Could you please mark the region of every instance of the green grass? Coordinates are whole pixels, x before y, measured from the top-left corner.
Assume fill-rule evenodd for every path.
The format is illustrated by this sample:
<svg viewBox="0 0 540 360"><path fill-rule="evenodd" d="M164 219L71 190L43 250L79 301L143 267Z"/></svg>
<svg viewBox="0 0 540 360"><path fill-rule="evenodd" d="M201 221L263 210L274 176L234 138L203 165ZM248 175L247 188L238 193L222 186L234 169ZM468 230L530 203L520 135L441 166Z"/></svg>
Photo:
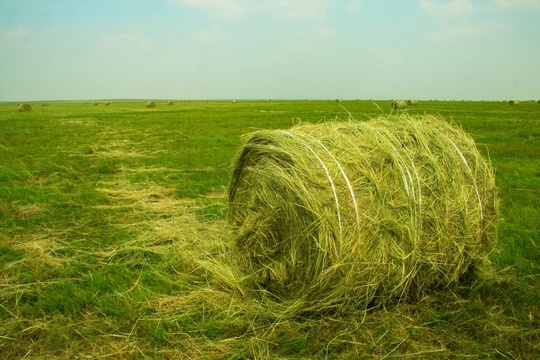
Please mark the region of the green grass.
<svg viewBox="0 0 540 360"><path fill-rule="evenodd" d="M461 126L474 137L485 157L489 156L496 169L501 198L501 216L498 247L493 254L494 272L450 289L438 289L418 303L401 303L363 313L342 313L308 314L294 318L280 317L221 287L202 264L224 238L227 208L224 194L230 175L231 161L241 142L241 135L256 129L286 128L299 122L315 122L352 116L361 121L390 111L390 101L365 102L361 101L314 101L232 102L203 101L177 102L172 107L158 101L155 109L145 108L145 101L95 106L81 102L51 102L49 107L35 105L31 113L17 113L15 103L0 103L0 358L128 358L309 359L432 358L461 359L465 358L540 359L540 253L538 240L540 212L540 105L528 102L512 107L503 102L423 102L407 110L412 114L439 114Z"/></svg>

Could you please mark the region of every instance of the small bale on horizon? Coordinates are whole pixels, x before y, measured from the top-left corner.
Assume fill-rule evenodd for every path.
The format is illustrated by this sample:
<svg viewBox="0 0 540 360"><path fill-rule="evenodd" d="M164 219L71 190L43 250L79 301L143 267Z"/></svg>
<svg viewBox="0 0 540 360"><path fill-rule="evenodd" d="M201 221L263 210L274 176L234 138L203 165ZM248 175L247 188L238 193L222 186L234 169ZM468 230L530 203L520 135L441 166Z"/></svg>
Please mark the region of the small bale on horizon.
<svg viewBox="0 0 540 360"><path fill-rule="evenodd" d="M156 105L155 102L151 101L149 102L147 102L146 107L149 108L155 108Z"/></svg>
<svg viewBox="0 0 540 360"><path fill-rule="evenodd" d="M174 101L169 101L168 100L167 105L174 105L175 104Z"/></svg>
<svg viewBox="0 0 540 360"><path fill-rule="evenodd" d="M406 108L407 104L405 101L401 100L394 100L391 105L392 109L401 110Z"/></svg>
<svg viewBox="0 0 540 360"><path fill-rule="evenodd" d="M412 99L410 100L409 101L408 99L407 104L413 106L418 105L418 100Z"/></svg>
<svg viewBox="0 0 540 360"><path fill-rule="evenodd" d="M28 112L32 111L32 107L31 105L27 103L23 103L18 106L18 111L21 112Z"/></svg>
<svg viewBox="0 0 540 360"><path fill-rule="evenodd" d="M519 105L520 103L520 101L518 100L511 100L507 103L512 106L515 105Z"/></svg>

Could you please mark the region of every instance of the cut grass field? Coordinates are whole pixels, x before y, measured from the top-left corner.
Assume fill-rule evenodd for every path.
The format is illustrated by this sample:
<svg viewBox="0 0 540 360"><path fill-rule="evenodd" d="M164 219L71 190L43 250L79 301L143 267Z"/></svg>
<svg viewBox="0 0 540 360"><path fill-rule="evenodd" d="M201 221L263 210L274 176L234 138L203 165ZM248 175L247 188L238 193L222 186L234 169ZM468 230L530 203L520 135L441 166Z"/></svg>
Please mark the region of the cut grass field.
<svg viewBox="0 0 540 360"><path fill-rule="evenodd" d="M476 141L481 152L494 163L501 200L498 246L491 257L493 268L452 288L436 289L416 303L402 302L360 313L331 312L284 316L224 287L209 270L208 259L215 255L227 239L225 190L230 177L231 160L241 143L241 135L256 129L287 128L300 122L315 122L352 117L360 121L391 111L390 101L262 101L204 101L176 102L171 106L157 100L155 108L146 108L146 101L118 101L106 107L82 102L50 102L48 107L34 106L32 112L19 113L15 103L0 103L0 359L59 358L325 359L415 358L472 359L540 359L540 249L538 244L540 211L540 104L526 103L511 107L505 102L422 102L407 111L411 114L439 114L463 127Z"/></svg>

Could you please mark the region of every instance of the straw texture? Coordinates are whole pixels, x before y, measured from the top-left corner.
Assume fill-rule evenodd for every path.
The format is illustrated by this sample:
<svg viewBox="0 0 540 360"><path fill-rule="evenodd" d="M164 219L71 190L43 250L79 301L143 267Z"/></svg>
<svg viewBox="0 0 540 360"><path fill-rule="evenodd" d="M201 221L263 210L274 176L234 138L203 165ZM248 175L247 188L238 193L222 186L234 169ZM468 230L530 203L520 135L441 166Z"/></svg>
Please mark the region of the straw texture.
<svg viewBox="0 0 540 360"><path fill-rule="evenodd" d="M483 262L497 241L496 224L498 208L493 169L480 155L473 140L461 130L451 126L441 118L426 116L417 118L402 115L375 119L368 122L329 122L312 125L301 125L288 130L266 130L248 134L237 156L229 189L229 221L232 228L232 255L241 275L237 280L254 294L267 294L279 301L304 310L350 305L363 308L395 299L415 298L428 289L452 284L469 272L473 265Z"/></svg>

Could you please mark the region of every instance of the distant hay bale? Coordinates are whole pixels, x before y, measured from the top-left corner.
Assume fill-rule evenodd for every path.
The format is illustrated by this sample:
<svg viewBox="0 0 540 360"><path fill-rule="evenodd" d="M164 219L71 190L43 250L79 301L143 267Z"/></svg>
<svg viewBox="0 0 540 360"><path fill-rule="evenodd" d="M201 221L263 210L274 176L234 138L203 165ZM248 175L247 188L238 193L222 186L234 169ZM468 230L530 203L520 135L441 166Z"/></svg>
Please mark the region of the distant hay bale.
<svg viewBox="0 0 540 360"><path fill-rule="evenodd" d="M418 105L418 100L417 100L411 99L413 100L408 100L407 103L408 105L413 106Z"/></svg>
<svg viewBox="0 0 540 360"><path fill-rule="evenodd" d="M30 112L32 111L32 107L31 105L27 103L23 103L23 104L18 105L18 111L21 112Z"/></svg>
<svg viewBox="0 0 540 360"><path fill-rule="evenodd" d="M341 103L343 102L343 99L336 99L336 102Z"/></svg>
<svg viewBox="0 0 540 360"><path fill-rule="evenodd" d="M175 104L174 101L169 101L168 100L167 105L174 105Z"/></svg>
<svg viewBox="0 0 540 360"><path fill-rule="evenodd" d="M364 101L368 102L372 102L372 99L369 99L369 98Z"/></svg>
<svg viewBox="0 0 540 360"><path fill-rule="evenodd" d="M394 100L396 101L392 101L391 107L393 108L391 109L399 109L397 110L405 109L407 105L407 103L405 101L401 100Z"/></svg>
<svg viewBox="0 0 540 360"><path fill-rule="evenodd" d="M539 104L540 104L540 100L535 101Z"/></svg>
<svg viewBox="0 0 540 360"><path fill-rule="evenodd" d="M237 103L237 100L232 100L232 103Z"/></svg>
<svg viewBox="0 0 540 360"><path fill-rule="evenodd" d="M94 102L93 105L94 106L99 106L99 103L98 102Z"/></svg>
<svg viewBox="0 0 540 360"><path fill-rule="evenodd" d="M108 106L110 105L110 102L104 102L106 103L103 105Z"/></svg>
<svg viewBox="0 0 540 360"><path fill-rule="evenodd" d="M43 103L42 106L45 107L50 105L47 103Z"/></svg>
<svg viewBox="0 0 540 360"><path fill-rule="evenodd" d="M460 129L451 126L440 118L428 116L416 118L402 115L375 119L368 122L331 122L295 126L288 130L264 130L248 134L236 158L228 193L229 203L229 222L232 228L230 260L239 271L235 282L248 294L266 296L284 304L290 311L317 310L333 307L348 306L365 309L370 304L379 304L396 299L415 299L429 289L453 284L485 260L496 243L496 225L498 206L493 169L481 156L472 139Z"/></svg>
<svg viewBox="0 0 540 360"><path fill-rule="evenodd" d="M156 102L151 101L147 102L146 107L149 108L155 108L156 104L154 103Z"/></svg>
<svg viewBox="0 0 540 360"><path fill-rule="evenodd" d="M514 105L519 105L520 103L520 101L518 100L510 100L508 103L508 104L513 106Z"/></svg>

